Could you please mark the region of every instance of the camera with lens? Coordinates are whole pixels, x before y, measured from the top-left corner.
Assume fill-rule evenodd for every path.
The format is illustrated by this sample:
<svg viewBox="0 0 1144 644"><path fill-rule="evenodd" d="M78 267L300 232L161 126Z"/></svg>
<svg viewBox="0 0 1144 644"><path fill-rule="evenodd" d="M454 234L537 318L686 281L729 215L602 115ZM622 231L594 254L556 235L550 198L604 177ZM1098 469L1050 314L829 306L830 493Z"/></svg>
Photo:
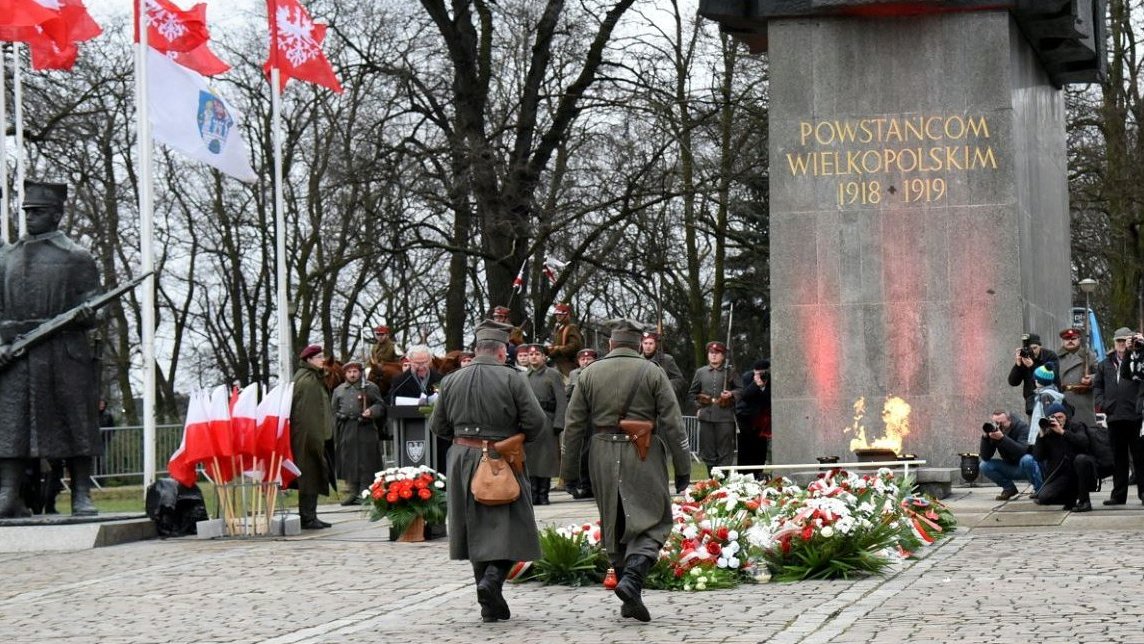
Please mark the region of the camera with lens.
<svg viewBox="0 0 1144 644"><path fill-rule="evenodd" d="M1021 348L1019 350L1019 356L1022 358L1033 359L1034 357L1033 353L1030 347L1030 337L1028 333L1021 336L1022 344Z"/></svg>
<svg viewBox="0 0 1144 644"><path fill-rule="evenodd" d="M982 426L983 433L988 434L998 430L999 428L997 425L991 422L985 422Z"/></svg>
<svg viewBox="0 0 1144 644"><path fill-rule="evenodd" d="M1133 342L1133 349L1137 351L1144 350L1144 340L1139 337L1134 337Z"/></svg>
<svg viewBox="0 0 1144 644"><path fill-rule="evenodd" d="M1041 429L1047 429L1056 424L1055 419L1046 417L1039 418L1038 424Z"/></svg>

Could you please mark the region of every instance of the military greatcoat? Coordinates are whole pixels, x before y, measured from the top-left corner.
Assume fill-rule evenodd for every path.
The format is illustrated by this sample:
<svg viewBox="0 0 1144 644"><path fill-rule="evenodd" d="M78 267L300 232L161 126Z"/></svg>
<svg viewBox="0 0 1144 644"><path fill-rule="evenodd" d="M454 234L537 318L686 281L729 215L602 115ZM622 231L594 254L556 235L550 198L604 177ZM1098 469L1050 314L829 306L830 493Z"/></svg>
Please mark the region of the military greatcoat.
<svg viewBox="0 0 1144 644"><path fill-rule="evenodd" d="M546 367L532 368L526 375L532 391L545 413L547 421L545 429L538 436L536 440L526 445L526 459L530 476L544 478L557 477L560 473L560 445L558 435L563 430L566 404L563 380L557 370Z"/></svg>
<svg viewBox="0 0 1144 644"><path fill-rule="evenodd" d="M441 382L439 397L429 421L430 430L449 441L457 437L497 441L522 431L526 436L526 442L535 440L546 427L545 415L523 376L516 369L498 363L495 356L480 354L466 367L448 374ZM469 484L483 453L478 448L452 444L447 453L448 470L447 493L450 558L477 561L534 561L541 556L527 472L517 475L522 491L521 497L513 503L494 507L478 504L469 491Z"/></svg>
<svg viewBox="0 0 1144 644"><path fill-rule="evenodd" d="M0 458L64 458L99 455L102 448L99 433L97 366L87 331L95 322L76 324L30 348L24 356L15 359L0 372ZM7 344L18 335L30 331L46 320L77 306L97 294L100 289L96 264L90 253L57 231L26 237L0 251L0 339Z"/></svg>
<svg viewBox="0 0 1144 644"><path fill-rule="evenodd" d="M293 392L290 421L291 445L293 460L302 473L296 482L300 494L329 495L330 466L325 454L325 442L332 438L332 415L329 395L323 381L323 370L303 361L293 376Z"/></svg>
<svg viewBox="0 0 1144 644"><path fill-rule="evenodd" d="M334 390L331 403L337 430L337 461L338 477L346 481L351 493L360 492L373 482L376 472L382 469L382 459L378 431L373 419L381 418L384 412L384 404L378 386L361 378L357 383L344 382ZM372 414L368 419L361 416L367 409Z"/></svg>
<svg viewBox="0 0 1144 644"><path fill-rule="evenodd" d="M662 544L671 530L672 522L667 463L670 457L675 473L689 473L691 464L686 434L683 430L680 409L665 371L654 367L640 371L647 363L637 350L618 348L581 370L567 412L564 438L566 453L578 454L584 440L591 440L589 463L590 475L601 520L604 545L614 559L640 537ZM636 392L628 410L627 419L654 420L655 426L652 442L646 460L641 460L632 444L607 433L608 428L615 428L629 392L634 386ZM566 480L581 480L578 459L564 459L561 476ZM656 558L657 552L634 553L629 549L625 555L643 554ZM591 426L604 431L587 436ZM624 520L618 521L621 502Z"/></svg>

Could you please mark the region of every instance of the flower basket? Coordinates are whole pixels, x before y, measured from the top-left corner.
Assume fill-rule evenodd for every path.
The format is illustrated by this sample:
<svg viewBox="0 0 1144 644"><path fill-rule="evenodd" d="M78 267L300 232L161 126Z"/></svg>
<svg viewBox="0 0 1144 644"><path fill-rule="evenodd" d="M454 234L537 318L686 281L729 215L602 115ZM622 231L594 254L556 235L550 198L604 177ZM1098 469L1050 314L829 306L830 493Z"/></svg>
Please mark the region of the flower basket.
<svg viewBox="0 0 1144 644"><path fill-rule="evenodd" d="M446 478L427 466L390 468L377 473L373 484L362 493L362 499L368 501L371 521L378 521L384 518L389 520L391 528L390 540L406 541L421 540L443 535L446 515ZM402 538L412 527L410 538ZM421 535L422 539L416 539L415 535Z"/></svg>

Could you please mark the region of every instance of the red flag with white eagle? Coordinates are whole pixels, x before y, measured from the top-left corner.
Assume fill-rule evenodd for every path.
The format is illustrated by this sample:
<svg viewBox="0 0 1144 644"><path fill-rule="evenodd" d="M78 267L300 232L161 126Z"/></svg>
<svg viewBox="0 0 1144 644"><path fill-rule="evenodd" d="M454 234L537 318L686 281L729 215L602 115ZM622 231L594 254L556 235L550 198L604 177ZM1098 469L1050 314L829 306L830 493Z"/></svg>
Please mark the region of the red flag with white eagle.
<svg viewBox="0 0 1144 644"><path fill-rule="evenodd" d="M136 12L135 29L135 42L139 42L138 23L139 2L144 5L148 21L148 46L162 52L189 52L205 44L209 39L209 32L206 22L206 3L199 3L184 11L170 0L134 0L133 4Z"/></svg>
<svg viewBox="0 0 1144 644"><path fill-rule="evenodd" d="M272 69L277 68L280 74L279 90L284 89L289 79L294 78L324 86L340 94L343 89L321 47L326 34L327 25L314 22L307 10L296 0L266 0L270 31L270 53L264 69L269 79Z"/></svg>

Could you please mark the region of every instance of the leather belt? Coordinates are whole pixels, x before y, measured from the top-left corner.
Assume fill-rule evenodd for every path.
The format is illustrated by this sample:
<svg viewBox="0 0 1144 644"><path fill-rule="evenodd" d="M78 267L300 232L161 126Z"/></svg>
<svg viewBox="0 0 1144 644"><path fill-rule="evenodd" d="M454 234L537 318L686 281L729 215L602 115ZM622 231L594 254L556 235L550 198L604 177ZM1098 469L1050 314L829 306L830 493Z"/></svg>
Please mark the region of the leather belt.
<svg viewBox="0 0 1144 644"><path fill-rule="evenodd" d="M487 443L492 441L488 441L481 439L477 439L460 436L453 438L453 444L480 449L484 449Z"/></svg>

